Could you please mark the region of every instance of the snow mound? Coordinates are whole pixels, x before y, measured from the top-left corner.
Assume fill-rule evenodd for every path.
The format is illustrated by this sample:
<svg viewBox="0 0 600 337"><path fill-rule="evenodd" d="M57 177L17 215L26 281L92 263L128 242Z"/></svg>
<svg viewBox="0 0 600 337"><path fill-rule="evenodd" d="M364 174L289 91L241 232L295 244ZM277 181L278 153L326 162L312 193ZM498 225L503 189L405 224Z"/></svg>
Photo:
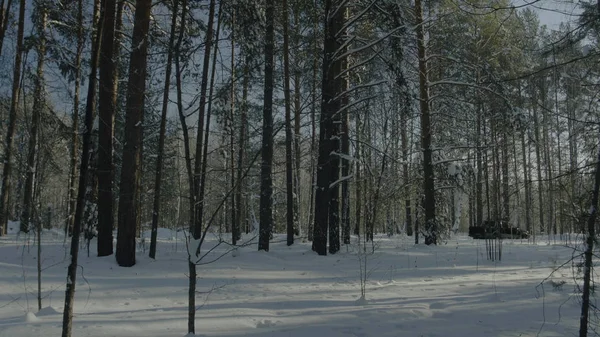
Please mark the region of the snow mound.
<svg viewBox="0 0 600 337"><path fill-rule="evenodd" d="M36 316L48 316L62 314L54 308L50 306L43 308L37 312Z"/></svg>
<svg viewBox="0 0 600 337"><path fill-rule="evenodd" d="M256 328L267 328L276 326L276 323L271 320L261 320L256 324Z"/></svg>
<svg viewBox="0 0 600 337"><path fill-rule="evenodd" d="M368 303L364 295L363 294L360 298L355 301L355 305L359 306L363 306L368 304Z"/></svg>
<svg viewBox="0 0 600 337"><path fill-rule="evenodd" d="M32 312L27 312L23 317L23 322L28 323L36 323L40 321L40 319Z"/></svg>

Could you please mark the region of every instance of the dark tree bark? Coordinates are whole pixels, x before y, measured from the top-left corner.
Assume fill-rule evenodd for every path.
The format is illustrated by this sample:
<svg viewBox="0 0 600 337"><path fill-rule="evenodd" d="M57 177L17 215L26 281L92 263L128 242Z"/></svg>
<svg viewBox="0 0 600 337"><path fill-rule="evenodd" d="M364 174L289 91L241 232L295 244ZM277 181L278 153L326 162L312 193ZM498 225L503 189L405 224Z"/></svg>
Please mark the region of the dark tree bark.
<svg viewBox="0 0 600 337"><path fill-rule="evenodd" d="M286 167L286 210L287 246L294 244L294 203L293 158L292 150L293 140L293 133L291 119L290 75L289 52L288 5L287 0L282 0L282 7L283 48L284 86L285 114L285 145Z"/></svg>
<svg viewBox="0 0 600 337"><path fill-rule="evenodd" d="M358 236L360 235L360 227L362 216L363 199L362 186L363 185L361 169L361 150L362 146L361 141L361 123L360 114L356 114L355 133L356 131L355 154L355 162L356 160L355 169L356 182L355 193L355 219L354 234Z"/></svg>
<svg viewBox="0 0 600 337"><path fill-rule="evenodd" d="M75 226L73 227L70 251L71 261L68 267L64 309L63 314L62 337L70 337L72 332L72 322L75 290L79 248L79 242L85 205L88 179L88 171L90 160L90 152L92 141L92 133L93 123L95 116L95 108L97 81L96 81L100 42L102 33L100 25L97 25L97 29L92 48L91 61L90 59L91 68L88 80L88 89L85 114L85 128L82 141L82 153L80 165L77 201L75 210L74 221ZM82 0L79 0L78 8L82 8ZM97 7L95 5L95 17Z"/></svg>
<svg viewBox="0 0 600 337"><path fill-rule="evenodd" d="M541 164L541 153L540 148L542 145L540 142L539 120L537 111L536 102L534 102L533 109L533 121L535 142L536 164L537 170L538 190L539 216L540 228L542 231L545 230L544 216L543 197L543 191L542 189L543 185L542 181Z"/></svg>
<svg viewBox="0 0 600 337"><path fill-rule="evenodd" d="M31 124L28 144L27 167L23 203L23 210L21 216L21 221L22 227L29 230L34 212L33 206L34 200L34 182L37 168L38 142L38 133L41 115L45 105L45 89L44 72L46 48L46 41L45 34L47 14L43 4L37 4L36 8L40 16L36 25L36 29L38 37L36 46L37 52L37 63L36 76L34 82L34 99Z"/></svg>
<svg viewBox="0 0 600 337"><path fill-rule="evenodd" d="M341 135L341 153L346 156L341 161L341 216L342 238L344 244L350 244L350 191L349 187L350 175L350 151L349 128L349 98L347 94L343 94L340 100L338 115L340 115ZM338 76L338 89L339 93L345 93L349 88L348 59L345 57L340 60L340 73L345 72L343 76ZM345 22L348 18L349 14L348 8L344 6L343 11L338 23L338 30L342 30ZM339 31L338 35L342 34L341 39L347 39L347 31ZM349 48L343 47L340 53L346 53Z"/></svg>
<svg viewBox="0 0 600 337"><path fill-rule="evenodd" d="M213 41L213 31L215 8L215 0L210 0L208 22L205 40L205 46L203 62L200 95L198 125L198 130L194 171L194 183L196 211L193 235L194 239L199 239L202 232L203 213L204 209L204 188L201 179L201 173L203 162L207 161L203 156L203 144L204 138L203 133L206 110L209 67L210 63L211 49Z"/></svg>
<svg viewBox="0 0 600 337"><path fill-rule="evenodd" d="M299 66L295 66L294 73L294 152L295 156L294 165L295 172L294 177L294 230L295 235L300 235L300 215L301 189L301 152L300 148L301 134L301 91L301 71ZM300 12L299 3L297 0L293 6L294 14L294 47L297 52L301 49L299 40L300 34Z"/></svg>
<svg viewBox="0 0 600 337"><path fill-rule="evenodd" d="M132 49L130 59L126 109L125 141L120 187L117 246L116 258L119 266L128 267L135 265L135 232L139 225L138 204L139 200L135 200L138 193L141 170L141 157L146 78L148 42L147 35L149 30L151 7L151 0L136 0L136 4L132 42Z"/></svg>
<svg viewBox="0 0 600 337"><path fill-rule="evenodd" d="M432 134L430 116L428 77L428 68L426 54L425 36L423 18L423 10L421 0L415 0L415 7L417 42L419 62L419 76L420 98L421 122L421 144L423 152L423 183L424 203L425 241L426 245L437 244L437 225L435 217L435 200L434 177L431 143Z"/></svg>
<svg viewBox="0 0 600 337"><path fill-rule="evenodd" d="M237 80L235 70L235 35L232 29L231 40L231 73L232 81L230 98L229 131L230 152L229 159L229 164L231 168L230 186L233 192L236 188L235 152L235 126L234 119L235 121L236 98L235 93ZM232 193L230 198L231 210L231 222L232 244L236 244L239 239L239 226L235 226L238 222L237 218L238 213L236 209L240 207L236 200L235 194ZM231 12L233 25L235 25L236 19L236 9L232 7Z"/></svg>
<svg viewBox="0 0 600 337"><path fill-rule="evenodd" d="M480 101L477 105L477 117L476 140L476 160L477 164L476 181L476 225L481 226L483 225L483 175L484 167L483 169L482 150L481 135L482 119L481 115L482 113L481 104Z"/></svg>
<svg viewBox="0 0 600 337"><path fill-rule="evenodd" d="M597 219L600 184L600 150L599 148L596 166L595 179L587 226L588 226L588 230L584 255L585 259L584 264L584 274L580 322L579 337L587 337L588 333L588 325L590 305L590 295L592 288L591 279L593 264L593 257L594 241L596 240L595 233L596 217Z"/></svg>
<svg viewBox="0 0 600 337"><path fill-rule="evenodd" d="M0 4L0 56L2 53L2 49L6 31L8 26L9 17L10 9L12 4L12 0L8 0L8 1L5 8L5 0L1 0L3 1Z"/></svg>
<svg viewBox="0 0 600 337"><path fill-rule="evenodd" d="M327 248L328 234L329 232L330 254L339 251L339 187L337 181L339 174L339 124L335 124L335 120L340 121L339 112L340 103L339 99L334 99L339 89L339 81L335 78L341 71L341 60L336 60L334 55L339 47L336 36L339 31L340 15L343 21L344 8L339 6L332 0L327 0L324 4L325 29L322 74L322 92L317 175L317 189L315 195L315 219L313 249L320 255L327 255Z"/></svg>
<svg viewBox="0 0 600 337"><path fill-rule="evenodd" d="M410 112L409 103L410 96L407 95L405 101L405 106L402 110L401 121L401 137L403 166L403 175L405 206L405 211L406 233L408 237L413 235L411 207L411 190L409 180L409 147L407 134L408 124L408 120Z"/></svg>
<svg viewBox="0 0 600 337"><path fill-rule="evenodd" d="M503 207L502 210L502 217L506 222L510 221L510 206L509 173L509 160L508 151L509 141L508 132L504 129L508 126L504 125L502 135L502 149L501 147L502 161L502 200Z"/></svg>
<svg viewBox="0 0 600 337"><path fill-rule="evenodd" d="M113 189L114 177L113 154L114 123L116 104L116 94L113 89L116 85L114 73L116 69L114 50L116 6L116 0L102 0L103 21L101 23L103 32L100 52L99 75L99 97L98 108L99 112L98 137L98 149L97 176L99 188L98 193L98 223L97 227L98 235L97 246L98 256L107 256L113 254L113 227L114 223L113 212Z"/></svg>
<svg viewBox="0 0 600 337"><path fill-rule="evenodd" d="M318 158L317 147L318 145L316 131L316 113L318 102L317 89L318 61L320 52L319 44L316 38L315 38L312 45L313 57L312 70L311 93L312 100L310 118L311 116L311 136L310 153L311 163L310 170L311 180L309 200L308 240L313 242L312 249L315 250L314 238L315 228L315 222L314 211L317 183L316 179L318 166ZM318 32L319 16L318 7L314 5L313 12L313 31Z"/></svg>
<svg viewBox="0 0 600 337"><path fill-rule="evenodd" d="M204 196L206 183L209 133L210 129L212 103L212 99L214 84L219 37L222 11L223 7L220 5L218 15L218 22L216 30L215 45L212 60L212 67L210 79L210 89L208 97L208 104L206 116L206 122L202 152L202 161L199 174L199 184L196 190L197 209L194 227L192 232L194 239L200 240L197 247L191 247L191 251L195 251L195 257L200 256L200 251L204 237L208 230L210 223L203 229ZM196 259L189 255L189 279L188 302L188 333L195 333L195 315L196 309L195 304L196 284L197 282ZM207 33L205 46L210 49L212 38L212 28L214 20L214 15L216 0L211 0L209 8L209 15L210 34ZM210 54L205 54L205 60L210 60ZM196 156L196 165L198 165L199 156ZM209 75L205 72L203 77ZM205 97L207 92L202 92ZM201 103L201 107L205 105Z"/></svg>
<svg viewBox="0 0 600 337"><path fill-rule="evenodd" d="M163 99L161 113L161 118L159 134L159 141L155 177L153 208L151 231L151 239L149 253L149 258L156 258L157 233L160 211L161 186L165 137L167 113L168 109L170 85L172 66L174 45L175 41L178 10L179 1L174 1L173 6L172 13L171 28L168 45L166 70L165 71L165 78L163 94Z"/></svg>
<svg viewBox="0 0 600 337"><path fill-rule="evenodd" d="M236 221L234 224L233 232L235 232L233 244L235 245L241 237L241 230L243 222L242 219L242 200L244 181L243 169L244 165L245 155L247 122L247 101L249 80L248 67L248 59L246 59L246 63L244 67L244 76L242 92L242 101L240 122L238 159L237 172L236 201L237 206L236 211Z"/></svg>
<svg viewBox="0 0 600 337"><path fill-rule="evenodd" d="M1 188L0 193L0 232L6 233L8 217L8 203L11 186L11 180L13 147L17 116L17 107L19 100L19 92L21 76L23 44L25 7L25 0L20 0L15 59L13 74L12 92L9 113L9 122L5 137L5 146L4 163ZM20 227L23 228L23 223Z"/></svg>
<svg viewBox="0 0 600 337"><path fill-rule="evenodd" d="M272 110L273 100L274 43L274 0L266 0L266 30L264 50L265 58L264 101L263 112L261 168L260 178L261 182L260 191L260 224L258 250L262 250L269 251L269 241L272 229L272 196L273 192L272 181L273 139L273 114Z"/></svg>

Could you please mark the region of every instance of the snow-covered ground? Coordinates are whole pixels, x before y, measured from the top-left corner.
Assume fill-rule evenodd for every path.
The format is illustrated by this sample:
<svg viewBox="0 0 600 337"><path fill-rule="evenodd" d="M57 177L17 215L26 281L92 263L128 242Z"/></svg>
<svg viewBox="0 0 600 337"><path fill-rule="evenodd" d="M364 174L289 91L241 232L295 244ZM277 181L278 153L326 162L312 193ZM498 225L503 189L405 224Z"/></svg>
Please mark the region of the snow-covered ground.
<svg viewBox="0 0 600 337"><path fill-rule="evenodd" d="M309 243L299 243L287 248L283 236L275 236L269 253L256 251L256 244L248 245L214 263L199 267L196 331L197 335L274 337L401 336L479 337L496 336L572 336L577 334L580 302L571 264L555 273L543 286L538 286L555 268L571 258L573 250L560 245L531 244L526 241L504 240L502 262L486 261L484 241L459 235L444 245L433 247L412 244L413 238L377 236L375 253L367 256L368 278L366 304L360 305L359 259L356 254L356 245L345 247L336 255L318 256L311 251ZM157 260L149 259L140 246L135 267L119 268L113 256L96 258L94 241L90 258L82 248L78 273L73 336L184 336L187 331L187 269L185 241L182 234L160 229ZM43 310L37 311L36 248L14 234L0 238L0 337L60 336L68 255L60 231L47 231L43 239ZM222 244L209 257L216 257L228 248ZM211 237L204 250L216 241ZM567 282L561 287L556 286L562 281Z"/></svg>

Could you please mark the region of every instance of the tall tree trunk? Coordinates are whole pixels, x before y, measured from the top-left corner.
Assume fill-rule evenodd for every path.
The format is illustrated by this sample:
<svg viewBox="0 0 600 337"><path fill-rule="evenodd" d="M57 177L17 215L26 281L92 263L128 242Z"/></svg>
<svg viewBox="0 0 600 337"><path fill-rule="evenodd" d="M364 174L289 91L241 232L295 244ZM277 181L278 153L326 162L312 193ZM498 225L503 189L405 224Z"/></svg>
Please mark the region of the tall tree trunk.
<svg viewBox="0 0 600 337"><path fill-rule="evenodd" d="M320 53L319 44L316 37L313 40L312 50L314 53L313 57L312 70L311 93L312 100L311 107L311 132L310 157L311 161L310 170L311 181L310 190L309 209L308 232L308 240L313 242L312 249L315 250L314 236L315 230L315 222L314 211L317 182L316 178L317 176L318 163L316 127L316 113L318 101L317 92L317 77L319 53ZM318 8L315 4L313 12L313 30L316 36L318 29L319 13Z"/></svg>
<svg viewBox="0 0 600 337"><path fill-rule="evenodd" d="M79 242L86 198L86 194L88 178L88 171L90 160L90 153L93 124L95 117L95 109L97 81L96 80L100 46L102 33L101 25L98 24L96 34L94 38L90 63L91 67L88 83L88 89L86 101L85 120L85 128L82 141L82 153L80 165L77 201L75 210L74 221L75 226L73 227L70 251L71 261L68 267L63 315L62 332L61 337L70 337L72 333L72 325L74 301L79 249ZM94 18L97 12L97 6L94 6ZM79 0L79 5L81 9L83 0Z"/></svg>
<svg viewBox="0 0 600 337"><path fill-rule="evenodd" d="M240 122L238 162L237 169L236 203L237 204L236 213L236 223L234 229L235 234L233 244L236 244L237 240L241 238L241 230L243 222L242 219L242 199L244 182L243 181L243 171L245 156L247 121L247 102L249 79L248 58L246 58L244 69L244 78L242 92L242 101Z"/></svg>
<svg viewBox="0 0 600 337"><path fill-rule="evenodd" d="M337 114L341 114L341 153L346 157L341 160L341 174L342 178L341 187L341 221L343 244L350 244L350 192L349 188L350 172L350 152L349 129L349 98L347 94L342 94L339 107ZM345 93L349 88L348 60L345 56L341 61L340 68L340 74L345 72L343 76L338 76L338 88L339 93ZM347 21L349 16L349 10L344 6L342 16L340 19L338 30L341 30L337 35L343 34L342 39L347 39L347 30L341 31L345 21ZM345 54L349 48L345 47L340 52Z"/></svg>
<svg viewBox="0 0 600 337"><path fill-rule="evenodd" d="M115 0L102 0L103 22L101 22L103 33L100 54L99 103L99 117L98 158L97 169L99 190L98 191L98 238L97 242L98 256L107 256L113 254L113 227L114 223L113 212L113 188L114 178L113 155L114 122L116 106L116 95L113 90L116 84L114 74L116 67L114 56L114 50L116 6Z"/></svg>
<svg viewBox="0 0 600 337"><path fill-rule="evenodd" d="M4 0L0 3L0 56L2 53L2 49L6 31L8 26L9 16L12 3L12 0L8 0L8 1L5 8L4 5L5 4Z"/></svg>
<svg viewBox="0 0 600 337"><path fill-rule="evenodd" d="M362 194L363 186L361 164L361 151L362 147L361 140L361 123L360 114L356 114L355 133L356 131L355 152L355 159L356 163L355 168L356 183L355 192L355 221L354 234L358 237L360 234L360 226L362 218L362 211L364 195Z"/></svg>
<svg viewBox="0 0 600 337"><path fill-rule="evenodd" d="M289 42L288 19L288 4L287 0L282 0L283 49L284 73L284 89L285 111L285 136L286 172L286 213L287 235L287 246L294 244L294 196L293 165L293 156L292 151L293 139L291 117L291 108L289 62Z"/></svg>
<svg viewBox="0 0 600 337"><path fill-rule="evenodd" d="M409 147L407 134L408 124L408 120L410 112L408 104L410 99L408 95L405 99L405 106L402 110L401 115L400 135L401 139L402 155L403 165L402 163L403 171L403 177L405 205L405 223L407 236L412 236L413 234L411 206L411 191L409 179Z"/></svg>
<svg viewBox="0 0 600 337"><path fill-rule="evenodd" d="M207 160L201 156L204 148L203 143L204 139L203 134L205 116L206 110L208 82L211 51L213 40L213 31L215 8L215 0L211 0L209 6L208 23L205 41L205 47L203 61L200 95L198 122L198 130L194 170L194 183L195 197L193 202L196 204L196 209L195 222L193 234L194 239L197 240L200 238L202 232L203 212L203 206L204 202L202 192L204 190L201 183L201 171L202 163ZM187 332L194 332L193 329Z"/></svg>
<svg viewBox="0 0 600 337"><path fill-rule="evenodd" d="M591 278L593 265L593 256L594 242L596 239L595 234L596 221L598 209L598 205L600 186L600 150L599 148L596 166L594 186L588 220L588 230L584 255L585 259L584 264L584 274L580 322L579 337L587 337L588 331L588 322L590 306L590 294L592 289Z"/></svg>
<svg viewBox="0 0 600 337"><path fill-rule="evenodd" d="M154 259L156 255L157 235L158 226L160 211L160 205L161 187L164 150L166 123L169 99L170 85L175 37L179 1L173 1L171 24L171 28L168 45L166 70L165 71L165 77L161 115L158 150L155 176L154 193L150 247L149 252L149 257Z"/></svg>
<svg viewBox="0 0 600 337"><path fill-rule="evenodd" d="M36 5L36 11L39 11L40 16L37 23L36 28L38 40L36 45L37 53L37 63L36 76L34 82L34 100L28 146L27 165L23 205L23 210L21 216L21 220L22 228L29 230L32 220L34 197L34 187L36 172L37 171L36 158L38 154L38 132L41 115L46 103L45 100L45 89L44 72L46 48L46 42L45 33L47 16L47 12L42 3Z"/></svg>
<svg viewBox="0 0 600 337"><path fill-rule="evenodd" d="M537 110L536 103L538 101L535 101L533 107L533 121L534 125L535 149L536 159L538 187L538 193L539 219L541 232L546 229L549 232L549 228L545 228L544 224L543 189L543 183L541 169L541 164L542 160L541 155L541 147L544 145L539 142L541 141L540 132L539 128L540 128Z"/></svg>
<svg viewBox="0 0 600 337"><path fill-rule="evenodd" d="M504 221L510 222L510 202L509 179L509 161L508 150L509 142L508 137L508 133L505 129L507 128L506 123L503 127L502 136L502 147L501 151L502 157L502 182L503 186L502 191L503 206L502 210L503 210L502 216Z"/></svg>
<svg viewBox="0 0 600 337"><path fill-rule="evenodd" d="M294 229L295 235L300 235L300 218L301 188L301 151L300 147L301 135L301 74L300 66L296 65L294 71L294 150L295 158L294 162L295 166L294 183ZM294 48L297 53L300 49L300 43L299 39L300 35L300 14L299 1L296 1L294 7Z"/></svg>
<svg viewBox="0 0 600 337"><path fill-rule="evenodd" d="M82 55L85 39L83 21L83 6L82 1L78 1L78 9L77 20L78 24L77 37L77 47L74 64L75 66L75 84L73 101L72 130L71 156L70 161L69 189L68 194L68 213L67 222L65 226L65 235L69 235L72 230L74 222L74 216L77 198L76 194L77 162L79 143L79 107L81 80L81 71Z"/></svg>
<svg viewBox="0 0 600 337"><path fill-rule="evenodd" d="M237 80L235 70L235 35L232 30L231 41L231 73L232 81L230 99L231 101L229 119L230 153L229 157L231 169L231 186L231 191L235 190L236 183L235 156L235 110L236 106L235 104L236 97L235 93ZM238 239L239 227L236 228L237 219L236 218L238 214L237 209L239 206L236 201L235 195L233 192L230 197L231 207L231 222L232 244L235 245ZM232 19L233 25L235 25L236 15L235 8L232 8Z"/></svg>
<svg viewBox="0 0 600 337"><path fill-rule="evenodd" d="M526 230L531 233L531 188L530 184L531 178L530 166L527 160L527 156L526 156L528 148L526 146L525 137L526 131L521 131L521 140L522 156L524 177L525 197L525 216Z"/></svg>
<svg viewBox="0 0 600 337"><path fill-rule="evenodd" d="M136 0L136 4L132 42L132 49L130 59L126 109L125 144L122 156L123 160L120 187L117 246L116 258L119 265L125 267L135 266L135 231L139 224L140 218L138 212L138 206L139 200L135 200L138 193L141 170L141 155L143 135L143 122L147 66L148 34L150 22L151 0Z"/></svg>
<svg viewBox="0 0 600 337"><path fill-rule="evenodd" d="M11 180L13 148L15 128L16 128L17 111L17 107L19 100L19 93L21 74L25 15L25 0L20 0L18 25L15 55L15 61L13 71L13 75L12 92L9 113L9 122L5 138L5 144L4 165L2 173L2 183L0 193L0 232L6 232L8 217L8 203L11 186Z"/></svg>
<svg viewBox="0 0 600 337"><path fill-rule="evenodd" d="M341 120L340 113L340 100L335 97L340 93L341 83L339 76L341 72L341 59L334 56L341 46L337 35L342 27L345 8L344 2L329 0L324 3L325 30L322 73L323 73L318 165L317 174L317 185L315 207L314 250L320 255L327 255L327 242L329 236L329 252L333 254L339 250L339 185L337 181L339 176L339 129Z"/></svg>
<svg viewBox="0 0 600 337"><path fill-rule="evenodd" d="M476 213L477 211L476 220L476 226L483 226L483 173L484 169L483 165L482 154L481 130L482 124L482 111L481 102L478 102L477 107L477 117L476 140L476 145L477 149L476 156L477 167L476 180Z"/></svg>
<svg viewBox="0 0 600 337"><path fill-rule="evenodd" d="M435 216L435 198L434 175L431 144L432 132L430 117L429 105L428 70L426 54L426 46L422 4L421 0L415 0L415 6L417 41L419 64L420 110L421 108L421 144L423 151L423 170L424 216L426 230L425 235L425 245L437 244L437 226Z"/></svg>
<svg viewBox="0 0 600 337"><path fill-rule="evenodd" d="M203 230L204 194L205 192L206 184L208 149L208 143L211 119L212 99L214 85L217 55L222 11L223 7L219 5L218 22L216 30L215 45L212 61L212 67L210 79L210 89L208 97L208 106L206 116L206 122L202 152L202 161L199 173L199 183L195 191L196 207L196 215L193 233L194 240L200 240L197 247L191 247L191 251L195 251L195 257L199 256L202 243L204 239L203 233L207 233L208 227ZM195 301L196 285L197 281L196 260L189 256L189 270L188 311L188 333L195 333ZM209 16L210 34L207 33L205 46L210 50L212 42L212 30L214 19L215 6L216 4L215 0L211 0L209 8ZM206 54L204 58L210 60L210 54ZM196 166L198 164L199 156L196 156ZM208 77L208 73L204 73L203 77ZM204 90L203 94L206 101L206 93ZM205 82L204 89L208 85ZM201 101L201 107L205 106Z"/></svg>
<svg viewBox="0 0 600 337"><path fill-rule="evenodd" d="M260 224L258 250L262 250L269 251L269 241L272 229L273 218L272 217L272 196L273 192L272 181L273 141L273 114L272 110L273 100L274 44L274 0L266 0L266 31L264 49L265 65L263 119L262 134L262 144L260 182Z"/></svg>

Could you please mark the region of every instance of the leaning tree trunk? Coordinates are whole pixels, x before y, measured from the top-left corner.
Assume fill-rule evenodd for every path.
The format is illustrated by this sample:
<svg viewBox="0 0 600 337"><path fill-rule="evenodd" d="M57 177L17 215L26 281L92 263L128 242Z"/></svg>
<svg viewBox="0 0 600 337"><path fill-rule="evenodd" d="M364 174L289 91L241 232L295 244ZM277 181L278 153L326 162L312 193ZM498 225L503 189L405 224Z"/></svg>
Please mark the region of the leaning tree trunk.
<svg viewBox="0 0 600 337"><path fill-rule="evenodd" d="M88 172L90 160L90 153L93 123L95 116L95 109L97 81L96 82L101 32L101 26L97 24L97 30L92 48L91 61L90 59L91 69L89 78L85 115L85 128L82 141L82 155L80 165L80 172L78 186L78 193L75 211L70 253L71 257L71 262L68 267L65 301L63 313L62 337L71 337L76 278L79 249L79 242L87 192ZM79 5L81 9L83 0L79 0Z"/></svg>
<svg viewBox="0 0 600 337"><path fill-rule="evenodd" d="M6 31L7 30L9 18L10 10L12 4L12 0L8 0L8 1L5 8L4 6L5 2L4 3L4 0L0 3L0 56L2 53L2 49Z"/></svg>
<svg viewBox="0 0 600 337"><path fill-rule="evenodd" d="M12 92L9 113L9 123L5 138L5 146L4 163L1 188L0 193L0 233L7 231L8 211L8 203L11 186L11 179L12 163L14 136L16 126L17 112L17 107L19 100L19 92L21 76L23 43L25 12L25 0L20 0L15 59L13 71L13 75Z"/></svg>
<svg viewBox="0 0 600 337"><path fill-rule="evenodd" d="M166 123L169 99L170 84L175 38L179 1L174 1L172 12L171 28L168 45L166 70L165 71L165 78L161 116L159 135L159 141L156 168L155 177L155 191L153 203L152 223L151 228L151 239L149 253L149 258L156 258L157 233L160 211L160 205L161 187L163 163Z"/></svg>
<svg viewBox="0 0 600 337"><path fill-rule="evenodd" d="M120 187L117 245L116 259L119 266L128 267L135 265L135 231L139 224L138 207L139 200L134 200L138 193L141 170L141 152L142 148L143 120L147 66L148 41L147 37L150 22L151 0L136 0L136 4L132 42L133 47L130 58L129 74L127 94L125 136L125 144L122 157L123 162L122 167Z"/></svg>

